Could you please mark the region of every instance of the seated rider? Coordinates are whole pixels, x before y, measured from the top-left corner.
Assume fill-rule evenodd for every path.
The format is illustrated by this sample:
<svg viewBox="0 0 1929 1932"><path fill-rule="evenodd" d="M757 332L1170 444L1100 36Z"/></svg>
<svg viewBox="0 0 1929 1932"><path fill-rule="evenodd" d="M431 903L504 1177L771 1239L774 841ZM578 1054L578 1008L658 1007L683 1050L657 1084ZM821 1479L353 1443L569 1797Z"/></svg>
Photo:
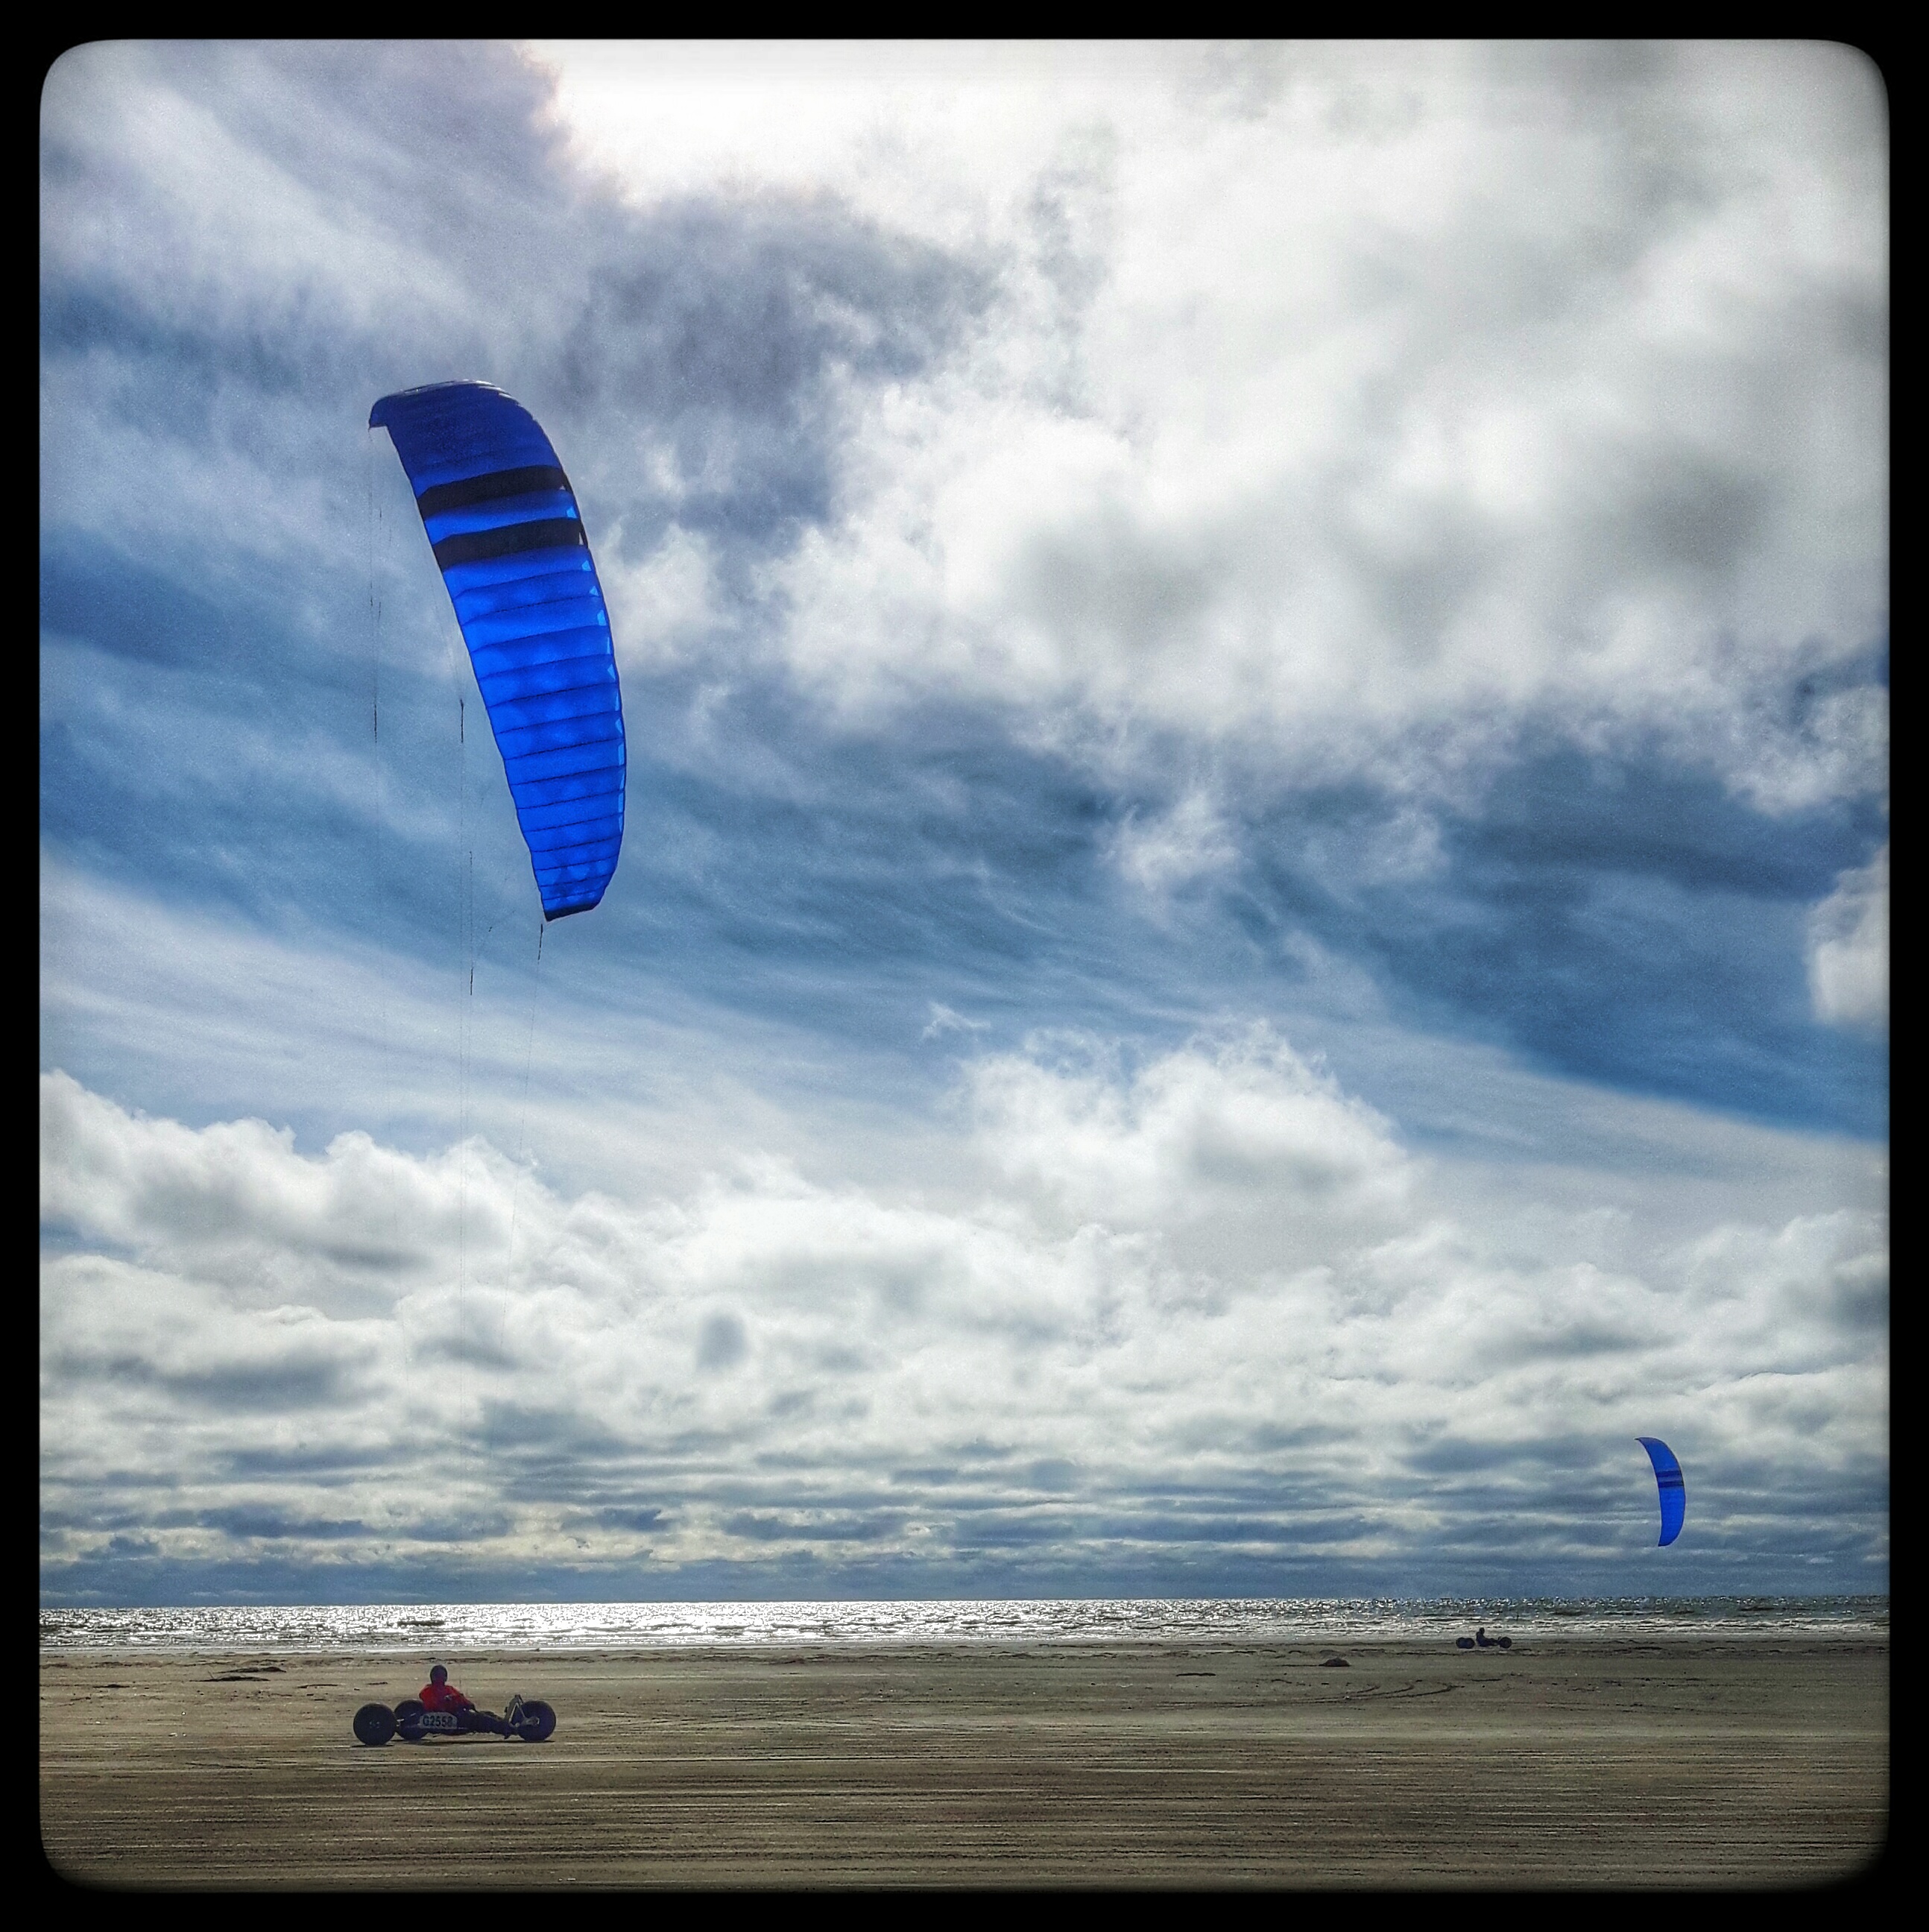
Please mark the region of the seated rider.
<svg viewBox="0 0 1929 1932"><path fill-rule="evenodd" d="M427 1710L458 1712L474 1708L472 1701L448 1682L448 1673L446 1666L438 1664L432 1667L430 1682L420 1692L420 1700Z"/></svg>
<svg viewBox="0 0 1929 1932"><path fill-rule="evenodd" d="M431 1668L430 1682L423 1688L419 1697L426 1710L457 1713L466 1728L488 1731L500 1735L508 1735L510 1723L490 1712L478 1709L468 1697L448 1681L447 1667L439 1664Z"/></svg>

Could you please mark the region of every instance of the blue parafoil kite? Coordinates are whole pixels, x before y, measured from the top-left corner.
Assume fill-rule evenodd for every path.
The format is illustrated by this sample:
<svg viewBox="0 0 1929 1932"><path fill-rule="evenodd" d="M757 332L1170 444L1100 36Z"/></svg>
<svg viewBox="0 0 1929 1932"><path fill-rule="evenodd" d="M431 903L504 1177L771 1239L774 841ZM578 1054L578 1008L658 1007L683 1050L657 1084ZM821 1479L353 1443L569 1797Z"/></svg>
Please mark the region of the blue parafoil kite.
<svg viewBox="0 0 1929 1932"><path fill-rule="evenodd" d="M526 410L491 385L465 382L437 384L386 396L370 411L370 428L386 427L406 473L471 656L532 861L547 920L587 910L598 904L617 865L624 820L626 746L619 683L607 610L574 496L547 435Z"/></svg>
<svg viewBox="0 0 1929 1932"><path fill-rule="evenodd" d="M1660 1517L1659 1546L1670 1544L1677 1538L1684 1525L1685 1513L1685 1490L1684 1475L1678 1460L1666 1444L1657 1438L1642 1437L1636 1438L1646 1449L1652 1464L1658 1485Z"/></svg>

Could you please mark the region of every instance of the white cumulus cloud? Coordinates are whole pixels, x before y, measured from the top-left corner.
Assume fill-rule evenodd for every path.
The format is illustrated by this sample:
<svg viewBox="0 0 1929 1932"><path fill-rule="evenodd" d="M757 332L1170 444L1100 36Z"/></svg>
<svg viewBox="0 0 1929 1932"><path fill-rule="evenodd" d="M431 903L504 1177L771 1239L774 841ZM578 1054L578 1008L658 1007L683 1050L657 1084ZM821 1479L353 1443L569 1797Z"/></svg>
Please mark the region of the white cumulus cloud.
<svg viewBox="0 0 1929 1932"><path fill-rule="evenodd" d="M976 177L1000 295L975 345L926 382L862 398L838 518L811 532L775 573L793 609L787 649L800 673L854 706L934 688L1024 709L1070 709L1101 744L1135 724L1238 746L1303 774L1369 772L1396 783L1438 784L1533 716L1574 730L1657 730L1770 809L1880 786L1881 694L1860 690L1792 724L1765 703L1807 660L1864 652L1886 621L1886 215L1880 86L1860 56L1832 46L1679 49L1621 64L1612 55L1372 46L1226 55L1218 86L1192 50L1091 60L1073 80L1013 58L959 82L1041 117L1016 162ZM862 127L819 112L818 176L890 219L897 204L860 158L884 128L928 180L974 178L943 117L916 123L925 82L883 71ZM583 91L594 59L559 54L562 115L640 196L663 190L656 153L625 144ZM769 144L742 154L747 179L779 163Z"/></svg>
<svg viewBox="0 0 1929 1932"><path fill-rule="evenodd" d="M1443 1556L1490 1515L1496 1484L1522 1499L1522 1534L1570 1556L1607 1540L1642 1496L1611 1474L1623 1438L1660 1430L1702 1470L1828 1469L1852 1486L1880 1467L1886 1356L1885 1234L1873 1210L1709 1225L1687 1244L1643 1246L1551 1206L1478 1230L1388 1125L1271 1036L1194 1045L1132 1070L1105 1051L1077 1060L991 1056L972 1072L971 1157L1004 1177L976 1200L940 1206L883 1186L813 1184L784 1160L748 1156L682 1196L557 1192L479 1142L414 1157L347 1134L314 1155L259 1121L188 1126L132 1113L58 1073L43 1080L43 1437L50 1576L136 1527L154 1550L208 1562L316 1551L351 1565L436 1552L451 1562L682 1564L996 1555L1006 1565L1154 1561L1178 1546L1252 1544L1292 1558ZM1532 1498L1579 1482L1601 1487L1602 1522L1578 1529L1571 1502L1538 1528ZM1702 1508L1719 1542L1720 1484Z"/></svg>
<svg viewBox="0 0 1929 1932"><path fill-rule="evenodd" d="M1886 1024L1888 1015L1889 964L1889 849L1885 845L1873 864L1843 873L1834 891L1812 912L1808 927L1808 970L1814 1008L1819 1019L1837 1024Z"/></svg>

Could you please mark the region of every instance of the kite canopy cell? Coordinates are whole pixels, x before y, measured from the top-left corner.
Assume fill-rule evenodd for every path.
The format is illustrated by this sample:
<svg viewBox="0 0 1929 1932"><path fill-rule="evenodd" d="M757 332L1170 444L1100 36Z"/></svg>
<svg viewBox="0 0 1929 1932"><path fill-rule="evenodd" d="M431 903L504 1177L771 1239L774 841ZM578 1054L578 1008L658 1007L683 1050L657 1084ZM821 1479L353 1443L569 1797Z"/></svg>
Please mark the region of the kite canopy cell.
<svg viewBox="0 0 1929 1932"><path fill-rule="evenodd" d="M1685 1490L1684 1475L1678 1460L1666 1444L1657 1438L1636 1438L1648 1454L1658 1484L1660 1520L1660 1546L1672 1544L1678 1538L1684 1525L1685 1513Z"/></svg>
<svg viewBox="0 0 1929 1932"><path fill-rule="evenodd" d="M575 497L546 434L528 411L493 386L461 381L388 394L374 406L369 426L386 428L407 476L467 646L500 752L548 920L590 910L598 904L616 867L623 830L626 743L609 619Z"/></svg>

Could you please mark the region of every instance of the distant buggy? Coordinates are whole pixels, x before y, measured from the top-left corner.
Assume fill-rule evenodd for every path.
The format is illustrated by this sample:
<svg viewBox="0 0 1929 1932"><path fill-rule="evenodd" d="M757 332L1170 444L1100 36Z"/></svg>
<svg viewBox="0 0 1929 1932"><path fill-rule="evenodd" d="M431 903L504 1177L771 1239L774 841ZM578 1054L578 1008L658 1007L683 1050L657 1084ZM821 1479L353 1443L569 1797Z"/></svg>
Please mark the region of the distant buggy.
<svg viewBox="0 0 1929 1932"><path fill-rule="evenodd" d="M555 1730L556 1719L552 1707L538 1700L526 1700L512 1696L501 1717L471 1707L458 1710L430 1711L418 1699L404 1700L393 1708L376 1702L363 1705L354 1714L353 1734L364 1746L382 1746L399 1736L405 1742L419 1743L442 1738L485 1735L532 1743L546 1742Z"/></svg>

